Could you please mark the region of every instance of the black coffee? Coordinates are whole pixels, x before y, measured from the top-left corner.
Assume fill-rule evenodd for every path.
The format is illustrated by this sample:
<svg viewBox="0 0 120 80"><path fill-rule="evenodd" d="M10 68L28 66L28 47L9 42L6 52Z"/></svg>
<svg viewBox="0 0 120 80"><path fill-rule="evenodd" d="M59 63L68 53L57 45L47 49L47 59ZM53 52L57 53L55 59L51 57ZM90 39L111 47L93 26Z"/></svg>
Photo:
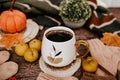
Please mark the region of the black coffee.
<svg viewBox="0 0 120 80"><path fill-rule="evenodd" d="M47 38L52 41L57 42L62 42L70 40L72 37L73 36L71 32L63 30L51 30L53 31L49 31L46 35Z"/></svg>

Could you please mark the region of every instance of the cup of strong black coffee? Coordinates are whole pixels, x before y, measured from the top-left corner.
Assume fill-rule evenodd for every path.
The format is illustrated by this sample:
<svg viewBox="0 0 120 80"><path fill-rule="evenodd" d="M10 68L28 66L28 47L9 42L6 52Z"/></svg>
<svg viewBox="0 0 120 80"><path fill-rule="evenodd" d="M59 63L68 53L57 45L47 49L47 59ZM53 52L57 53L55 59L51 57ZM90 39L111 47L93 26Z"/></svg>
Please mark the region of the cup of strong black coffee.
<svg viewBox="0 0 120 80"><path fill-rule="evenodd" d="M75 59L76 55L75 43L76 41L74 32L69 28L61 26L54 26L56 27L52 27L46 30L44 33L42 41L42 47L41 52L43 60L48 64L55 67L61 67L65 66L69 64Z"/></svg>

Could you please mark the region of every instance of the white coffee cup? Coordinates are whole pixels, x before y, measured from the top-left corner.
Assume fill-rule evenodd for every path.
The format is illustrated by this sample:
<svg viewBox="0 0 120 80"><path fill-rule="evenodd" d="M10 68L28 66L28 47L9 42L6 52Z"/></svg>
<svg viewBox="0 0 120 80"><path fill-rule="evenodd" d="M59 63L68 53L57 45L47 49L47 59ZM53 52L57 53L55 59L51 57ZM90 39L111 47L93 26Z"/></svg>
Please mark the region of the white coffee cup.
<svg viewBox="0 0 120 80"><path fill-rule="evenodd" d="M56 27L52 27L48 29L44 32L42 43L42 47L41 52L43 60L48 64L55 67L61 67L65 66L69 64L74 60L76 56L76 52L75 43L76 41L74 32L69 28L62 26L54 26ZM60 36L62 35L63 37ZM55 38L57 37L58 39ZM65 37L65 41L64 39Z"/></svg>

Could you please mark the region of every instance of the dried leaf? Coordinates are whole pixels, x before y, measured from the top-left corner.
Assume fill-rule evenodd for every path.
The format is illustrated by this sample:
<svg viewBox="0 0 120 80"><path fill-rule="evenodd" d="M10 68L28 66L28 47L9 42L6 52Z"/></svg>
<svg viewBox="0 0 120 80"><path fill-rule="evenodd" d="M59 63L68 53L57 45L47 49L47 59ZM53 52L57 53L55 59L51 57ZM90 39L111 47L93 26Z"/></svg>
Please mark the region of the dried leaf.
<svg viewBox="0 0 120 80"><path fill-rule="evenodd" d="M103 36L100 40L105 44L109 46L113 46L120 47L120 37L116 34L114 34L106 32L102 34L104 35Z"/></svg>
<svg viewBox="0 0 120 80"><path fill-rule="evenodd" d="M10 33L6 34L2 34L2 39L0 39L0 44L5 45L5 48L9 50L11 47L20 42L24 42L23 41L22 37L23 39L23 34L21 33L9 34Z"/></svg>

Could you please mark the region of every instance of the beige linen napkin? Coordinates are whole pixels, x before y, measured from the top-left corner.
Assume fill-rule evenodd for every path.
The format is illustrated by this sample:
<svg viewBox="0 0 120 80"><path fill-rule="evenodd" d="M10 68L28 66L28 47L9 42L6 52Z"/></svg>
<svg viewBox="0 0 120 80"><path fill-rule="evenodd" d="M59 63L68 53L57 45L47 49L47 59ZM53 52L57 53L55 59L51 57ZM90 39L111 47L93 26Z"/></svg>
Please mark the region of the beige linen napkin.
<svg viewBox="0 0 120 80"><path fill-rule="evenodd" d="M60 78L52 76L42 72L40 72L37 78L37 80L79 80L77 78L72 76L68 77Z"/></svg>
<svg viewBox="0 0 120 80"><path fill-rule="evenodd" d="M96 59L101 66L110 73L115 76L116 76L117 70L118 68L119 70L118 65L119 60L120 62L120 48L111 46L107 46L102 43L99 39L90 39L92 40L88 40L91 55L95 58L96 58ZM96 73L100 75L100 71L101 70L98 70L99 72Z"/></svg>

